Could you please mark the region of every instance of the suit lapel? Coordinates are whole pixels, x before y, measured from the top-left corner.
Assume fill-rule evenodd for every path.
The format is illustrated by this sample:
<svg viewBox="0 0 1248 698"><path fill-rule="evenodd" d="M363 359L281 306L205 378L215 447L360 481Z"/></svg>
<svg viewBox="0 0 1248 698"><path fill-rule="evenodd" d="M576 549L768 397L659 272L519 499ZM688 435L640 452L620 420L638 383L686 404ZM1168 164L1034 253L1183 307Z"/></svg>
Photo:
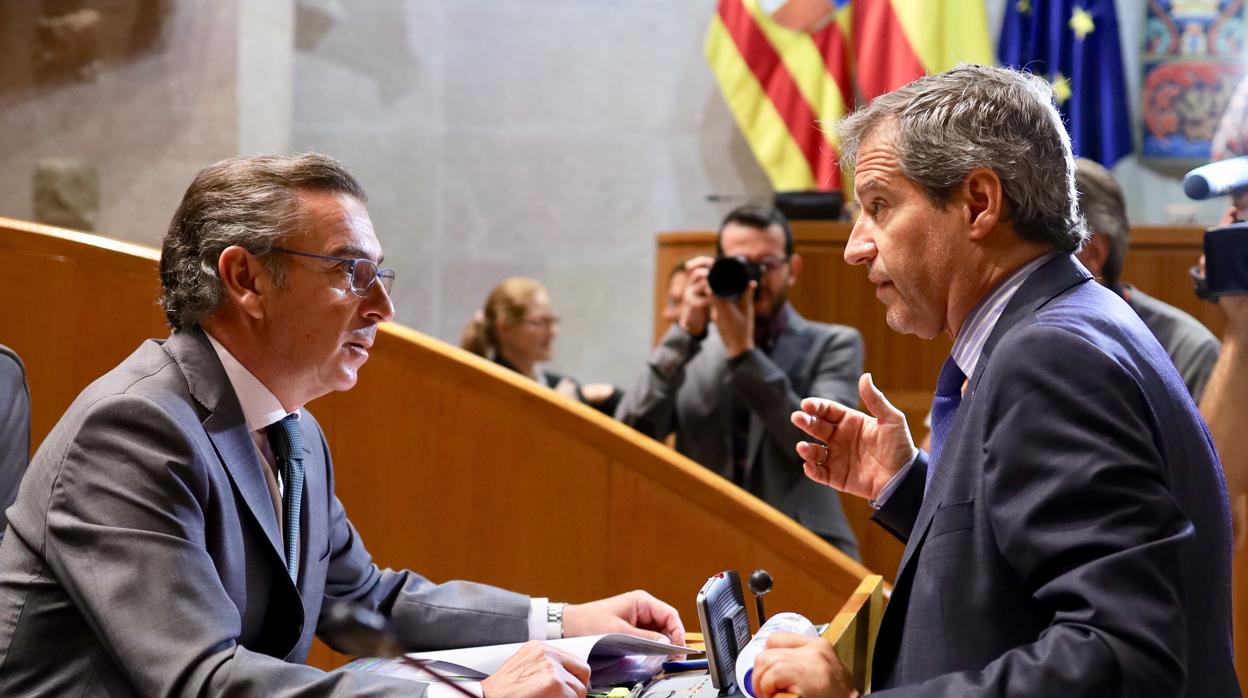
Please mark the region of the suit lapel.
<svg viewBox="0 0 1248 698"><path fill-rule="evenodd" d="M201 329L174 332L164 346L186 377L191 394L210 414L204 421L203 425L235 487L267 538L274 553L280 561L284 560L284 549L272 501L260 458L244 419L241 408L218 357Z"/></svg>
<svg viewBox="0 0 1248 698"><path fill-rule="evenodd" d="M1032 315L1049 302L1074 286L1093 280L1092 276L1072 255L1061 254L1034 271L1009 301L985 343L973 375L967 385L962 402L946 440L942 454L955 458L956 449L950 447L958 443L978 384L989 363L992 351L1006 332L1023 319ZM902 557L896 578L900 581L914 554L922 545L925 534L950 482L952 461L946 461L945 466L933 463L928 466L937 468L919 511Z"/></svg>

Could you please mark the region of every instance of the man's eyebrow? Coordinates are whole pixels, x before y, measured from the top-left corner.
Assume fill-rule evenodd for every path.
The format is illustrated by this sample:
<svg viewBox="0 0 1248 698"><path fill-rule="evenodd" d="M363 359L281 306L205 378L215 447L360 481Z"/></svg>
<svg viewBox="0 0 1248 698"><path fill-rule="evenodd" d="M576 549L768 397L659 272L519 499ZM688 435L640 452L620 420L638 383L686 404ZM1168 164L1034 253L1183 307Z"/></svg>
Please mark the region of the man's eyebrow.
<svg viewBox="0 0 1248 698"><path fill-rule="evenodd" d="M873 190L884 189L886 188L886 183L877 177L872 176L864 181L857 181L855 188L860 192L869 192Z"/></svg>
<svg viewBox="0 0 1248 698"><path fill-rule="evenodd" d="M374 261L379 264L384 261L384 255L376 260L373 260L372 252L361 247L348 244L334 249L330 254L337 257L360 258L368 259Z"/></svg>

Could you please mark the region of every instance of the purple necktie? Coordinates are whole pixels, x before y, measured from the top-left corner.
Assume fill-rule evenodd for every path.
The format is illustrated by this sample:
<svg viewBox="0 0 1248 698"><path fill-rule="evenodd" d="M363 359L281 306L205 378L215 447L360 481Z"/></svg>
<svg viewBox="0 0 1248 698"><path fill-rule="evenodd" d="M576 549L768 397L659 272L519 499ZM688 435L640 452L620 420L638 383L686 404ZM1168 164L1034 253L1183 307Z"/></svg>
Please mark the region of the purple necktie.
<svg viewBox="0 0 1248 698"><path fill-rule="evenodd" d="M952 426L962 398L962 388L966 377L951 356L945 362L940 372L932 405L931 451L926 475L925 492L930 483L939 461L944 442Z"/></svg>

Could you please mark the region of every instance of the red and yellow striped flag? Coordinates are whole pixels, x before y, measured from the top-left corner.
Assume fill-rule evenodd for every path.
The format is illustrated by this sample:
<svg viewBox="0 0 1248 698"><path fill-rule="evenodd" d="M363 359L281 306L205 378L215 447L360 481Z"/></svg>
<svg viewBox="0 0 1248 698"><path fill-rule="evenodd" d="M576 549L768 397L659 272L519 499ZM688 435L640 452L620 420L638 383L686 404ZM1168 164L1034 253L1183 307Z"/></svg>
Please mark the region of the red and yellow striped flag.
<svg viewBox="0 0 1248 698"><path fill-rule="evenodd" d="M921 76L945 71L963 62L990 65L995 64L987 23L985 0L853 0L854 47L857 90L867 100L896 89Z"/></svg>
<svg viewBox="0 0 1248 698"><path fill-rule="evenodd" d="M706 37L705 54L732 113L776 191L807 190L839 190L841 185L836 136L830 128L821 128L819 121L834 121L844 116L853 99L849 76L849 48L842 21L848 19L847 10L833 11L812 31L785 28L767 15L755 0L720 0Z"/></svg>
<svg viewBox="0 0 1248 698"><path fill-rule="evenodd" d="M984 0L720 0L705 41L705 54L735 119L776 191L841 189L837 136L831 125L853 108L855 92L867 100L899 87L927 73L943 72L961 62L993 64Z"/></svg>

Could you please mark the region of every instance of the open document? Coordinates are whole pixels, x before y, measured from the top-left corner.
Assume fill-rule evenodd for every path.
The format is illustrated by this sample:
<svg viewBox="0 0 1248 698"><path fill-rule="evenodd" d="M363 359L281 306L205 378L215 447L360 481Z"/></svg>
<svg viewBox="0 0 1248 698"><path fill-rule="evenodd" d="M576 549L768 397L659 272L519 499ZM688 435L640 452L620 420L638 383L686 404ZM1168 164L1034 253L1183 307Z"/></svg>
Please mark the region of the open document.
<svg viewBox="0 0 1248 698"><path fill-rule="evenodd" d="M700 650L647 640L625 634L608 634L550 640L544 642L586 662L591 667L591 688L625 684L647 679L657 673L668 655L700 654ZM433 670L453 680L478 681L492 674L521 647L523 642L452 650L412 653L408 657L428 662ZM434 681L432 677L421 670L406 664L400 659L361 659L343 668L374 672L421 681Z"/></svg>

